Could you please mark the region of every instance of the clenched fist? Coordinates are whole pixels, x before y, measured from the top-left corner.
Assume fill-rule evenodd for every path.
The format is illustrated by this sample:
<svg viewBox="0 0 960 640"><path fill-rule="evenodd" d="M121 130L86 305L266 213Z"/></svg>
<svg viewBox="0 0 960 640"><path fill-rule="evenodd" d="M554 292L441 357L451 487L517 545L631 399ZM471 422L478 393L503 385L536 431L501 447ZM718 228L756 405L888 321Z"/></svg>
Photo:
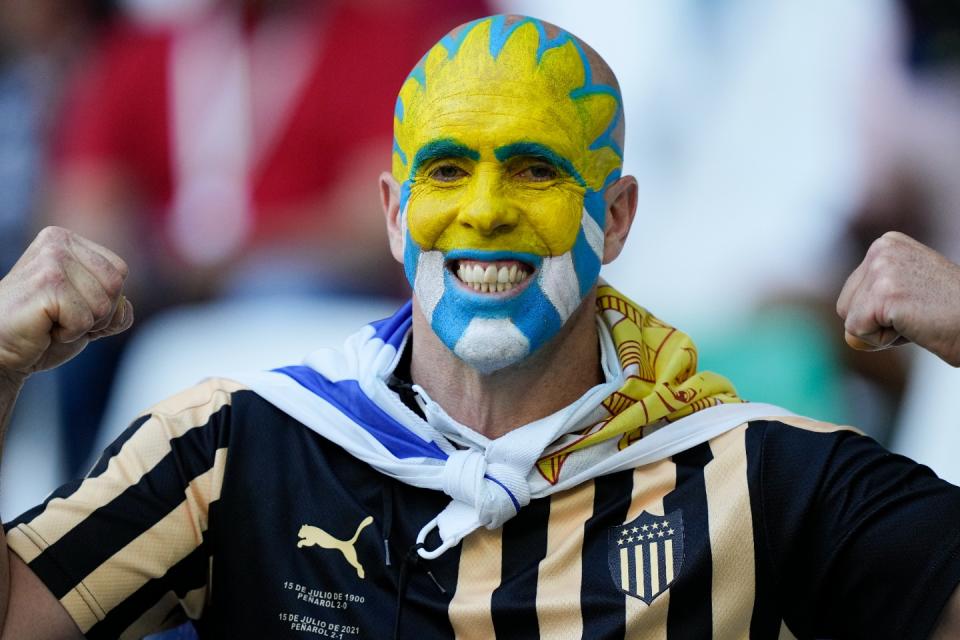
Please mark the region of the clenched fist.
<svg viewBox="0 0 960 640"><path fill-rule="evenodd" d="M18 383L34 372L55 367L75 356L92 340L124 331L133 323L133 307L121 292L128 270L124 261L110 251L65 229L50 226L41 232L6 276L0 282L0 376Z"/></svg>
<svg viewBox="0 0 960 640"><path fill-rule="evenodd" d="M960 267L928 247L901 233L889 231L872 244L863 261L846 281L837 303L837 313L843 318L847 344L857 349L876 350L912 341L954 366L960 366Z"/></svg>

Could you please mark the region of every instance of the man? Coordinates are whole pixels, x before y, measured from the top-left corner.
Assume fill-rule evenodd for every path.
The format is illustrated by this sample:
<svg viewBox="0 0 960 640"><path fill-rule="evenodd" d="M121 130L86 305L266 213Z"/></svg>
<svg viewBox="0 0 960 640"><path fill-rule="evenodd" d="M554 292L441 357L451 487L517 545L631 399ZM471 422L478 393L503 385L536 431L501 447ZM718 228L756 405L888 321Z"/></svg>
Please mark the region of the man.
<svg viewBox="0 0 960 640"><path fill-rule="evenodd" d="M315 352L301 365L232 380L212 379L151 409L111 446L88 476L6 526L10 575L4 638L134 637L188 618L208 637L477 637L777 637L784 621L799 637L921 637L958 632L955 598L941 617L960 577L960 491L852 431L804 420L774 407L741 403L726 379L696 370L696 351L688 338L598 281L600 263L615 259L629 230L638 198L634 180L620 175L623 126L617 81L595 53L568 33L534 19L497 16L463 26L436 44L404 84L396 109L393 172L380 180L392 249L415 290L411 305L353 335L340 351ZM133 307L121 294L126 267L114 254L62 229L45 230L0 285L0 416L7 417L23 378L74 356L90 340L127 329ZM925 318L908 299L884 303L887 258L852 277L839 306L851 334L876 346L888 345L887 327L926 346ZM923 260L920 277L958 283L955 265ZM901 256L901 237L892 237L875 254ZM936 297L950 328L960 315ZM955 343L941 354L955 359Z"/></svg>

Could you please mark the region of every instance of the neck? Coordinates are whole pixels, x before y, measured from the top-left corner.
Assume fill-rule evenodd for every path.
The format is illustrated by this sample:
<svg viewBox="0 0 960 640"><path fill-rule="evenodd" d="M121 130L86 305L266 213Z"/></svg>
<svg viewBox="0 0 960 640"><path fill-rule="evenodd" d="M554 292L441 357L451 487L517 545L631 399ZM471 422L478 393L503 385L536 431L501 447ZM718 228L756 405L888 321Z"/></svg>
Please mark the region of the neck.
<svg viewBox="0 0 960 640"><path fill-rule="evenodd" d="M412 380L422 387L452 418L491 439L499 437L519 427L551 414L579 399L587 390L603 381L595 316L595 293L591 292L557 335L547 344L520 363L484 376L457 357L439 340L420 310L419 304L414 301L411 370Z"/></svg>

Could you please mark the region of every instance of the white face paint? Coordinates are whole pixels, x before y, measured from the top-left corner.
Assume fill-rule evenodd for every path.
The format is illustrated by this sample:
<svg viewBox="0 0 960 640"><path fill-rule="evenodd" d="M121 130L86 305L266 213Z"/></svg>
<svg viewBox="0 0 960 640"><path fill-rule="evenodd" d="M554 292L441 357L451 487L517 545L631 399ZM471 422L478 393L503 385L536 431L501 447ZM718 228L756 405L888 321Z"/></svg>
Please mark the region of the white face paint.
<svg viewBox="0 0 960 640"><path fill-rule="evenodd" d="M465 285L449 268L450 258L439 250L423 251L412 241L406 228L406 214L401 214L401 223L405 230L405 267L423 314L442 341L459 357L482 374L488 374L518 363L553 337L578 308L585 294L597 281L603 244L587 241L578 243L569 251L559 256L543 258L515 296L495 297L488 293L478 293ZM584 238L595 237L597 225L588 212L584 209L581 223ZM578 271L576 267L577 260L588 268ZM577 250L583 253L579 259L575 258ZM581 286L581 278L586 278L586 286Z"/></svg>
<svg viewBox="0 0 960 640"><path fill-rule="evenodd" d="M530 352L530 343L526 336L518 330L514 323L508 318L489 319L477 317L472 320L454 347L455 354L482 374L489 374L518 362Z"/></svg>

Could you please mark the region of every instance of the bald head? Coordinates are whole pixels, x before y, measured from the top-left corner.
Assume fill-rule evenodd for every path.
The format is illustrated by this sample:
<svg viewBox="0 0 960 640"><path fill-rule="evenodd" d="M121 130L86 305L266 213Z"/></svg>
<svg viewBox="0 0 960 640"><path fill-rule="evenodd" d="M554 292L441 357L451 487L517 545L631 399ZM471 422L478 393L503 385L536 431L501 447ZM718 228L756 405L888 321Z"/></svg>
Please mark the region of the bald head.
<svg viewBox="0 0 960 640"><path fill-rule="evenodd" d="M573 42L582 53L584 59L594 83L612 88L620 97L620 85L612 69L607 63L590 45L574 34L546 21L515 14L496 16L501 19L503 28L508 30L524 22L532 22L538 26L541 33L545 38L547 42L562 42L568 39ZM458 25L452 30L439 42L438 46L445 41L455 41L463 36L463 32L475 26L479 21L474 21ZM622 148L623 142L623 119L621 115L614 138Z"/></svg>
<svg viewBox="0 0 960 640"><path fill-rule="evenodd" d="M526 121L516 125L535 135L557 138L555 152L567 159L581 182L588 188L599 192L610 179L617 178L621 166L624 126L619 85L609 65L581 39L552 24L524 16L500 14L458 26L433 46L410 74L399 94L395 115L394 176L400 183L410 178L415 170L418 150L429 141L502 123L509 114Z"/></svg>

